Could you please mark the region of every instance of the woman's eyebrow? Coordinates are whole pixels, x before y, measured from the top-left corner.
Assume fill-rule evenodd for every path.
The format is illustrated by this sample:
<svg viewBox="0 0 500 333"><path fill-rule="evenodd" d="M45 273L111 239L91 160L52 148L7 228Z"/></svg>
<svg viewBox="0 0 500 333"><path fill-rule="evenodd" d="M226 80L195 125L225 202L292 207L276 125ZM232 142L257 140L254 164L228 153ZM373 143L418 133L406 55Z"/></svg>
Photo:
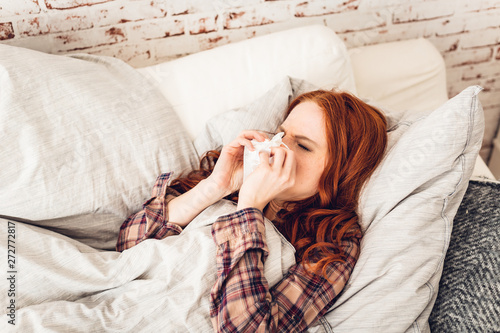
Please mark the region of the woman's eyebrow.
<svg viewBox="0 0 500 333"><path fill-rule="evenodd" d="M293 134L294 138L306 141L317 147L319 146L318 143L306 136L298 134L299 135L294 135ZM285 128L281 125L278 128L278 132L286 132Z"/></svg>

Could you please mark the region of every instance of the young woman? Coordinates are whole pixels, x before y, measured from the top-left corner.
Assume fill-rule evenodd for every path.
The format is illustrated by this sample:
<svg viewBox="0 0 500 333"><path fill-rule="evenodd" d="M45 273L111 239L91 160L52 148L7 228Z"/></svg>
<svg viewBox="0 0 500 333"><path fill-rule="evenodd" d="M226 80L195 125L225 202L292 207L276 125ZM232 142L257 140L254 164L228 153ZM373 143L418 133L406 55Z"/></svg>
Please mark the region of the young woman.
<svg viewBox="0 0 500 333"><path fill-rule="evenodd" d="M267 136L259 131L245 131L219 152L210 152L201 160L200 169L170 182L171 174L162 174L155 185L154 197L145 203L143 210L131 216L121 227L117 250L122 251L148 238L161 238L181 233L183 228L205 208L223 198L231 198L237 202L237 212L218 218L212 227L212 234L217 247L217 281L211 292L211 315L214 329L221 332L304 331L330 308L344 287L357 260L362 235L356 212L360 191L381 160L387 143L386 120L381 112L348 93L320 90L301 95L292 102L287 111L287 117L277 131L285 133L282 141L288 146L271 149L273 161L269 164L269 154L260 152L260 166L243 181L243 147L253 149L252 138L262 142ZM296 249L296 263L280 283L270 288L262 272L267 253L264 217L269 218Z"/></svg>

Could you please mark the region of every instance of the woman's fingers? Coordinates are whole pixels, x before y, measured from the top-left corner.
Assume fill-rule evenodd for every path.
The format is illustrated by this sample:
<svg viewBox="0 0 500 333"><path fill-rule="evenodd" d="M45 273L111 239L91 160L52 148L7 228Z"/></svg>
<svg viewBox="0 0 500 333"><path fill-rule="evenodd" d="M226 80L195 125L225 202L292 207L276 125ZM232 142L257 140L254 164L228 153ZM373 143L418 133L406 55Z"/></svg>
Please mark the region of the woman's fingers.
<svg viewBox="0 0 500 333"><path fill-rule="evenodd" d="M243 137L247 139L256 139L259 141L263 141L268 138L266 134L262 132L253 130L244 130L238 135L241 137Z"/></svg>
<svg viewBox="0 0 500 333"><path fill-rule="evenodd" d="M265 167L270 166L269 162L270 156L270 154L266 151L265 150L261 150L259 153L259 157L260 161L259 166L261 165Z"/></svg>
<svg viewBox="0 0 500 333"><path fill-rule="evenodd" d="M248 147L253 151L255 149L250 141L254 139L260 142L263 142L267 137L264 133L257 131L249 130L245 130L247 131L242 131L238 137L244 140L246 144L244 145Z"/></svg>
<svg viewBox="0 0 500 333"><path fill-rule="evenodd" d="M285 151L286 157L283 164L283 171L284 173L289 175L294 178L295 176L296 167L296 163L294 153L292 150L288 149L283 149L281 150Z"/></svg>
<svg viewBox="0 0 500 333"><path fill-rule="evenodd" d="M296 163L294 153L292 150L287 149L283 147L273 147L270 154L262 150L259 155L260 159L260 164L264 164L264 166L269 167L273 173L275 177L280 177L287 180L295 177ZM273 162L269 163L269 157L272 156L272 161Z"/></svg>
<svg viewBox="0 0 500 333"><path fill-rule="evenodd" d="M282 168L287 157L287 153L284 148L278 147L274 147L272 148L271 149L271 156L273 156L273 160L272 165L275 170L278 170Z"/></svg>
<svg viewBox="0 0 500 333"><path fill-rule="evenodd" d="M243 131L228 145L232 148L238 148L243 146L246 147L252 151L256 150L255 149L251 141L252 140L254 139L260 142L264 141L267 137L264 133L257 131L249 130L245 130L247 131Z"/></svg>

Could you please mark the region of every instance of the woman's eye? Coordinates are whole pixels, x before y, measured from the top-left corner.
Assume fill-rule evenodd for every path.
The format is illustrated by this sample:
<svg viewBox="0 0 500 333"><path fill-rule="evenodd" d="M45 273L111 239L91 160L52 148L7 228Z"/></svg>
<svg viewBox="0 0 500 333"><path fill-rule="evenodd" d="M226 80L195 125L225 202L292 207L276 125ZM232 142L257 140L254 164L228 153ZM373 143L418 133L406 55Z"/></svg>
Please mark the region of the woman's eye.
<svg viewBox="0 0 500 333"><path fill-rule="evenodd" d="M310 152L311 150L305 146L301 144L298 144L299 147L304 150Z"/></svg>

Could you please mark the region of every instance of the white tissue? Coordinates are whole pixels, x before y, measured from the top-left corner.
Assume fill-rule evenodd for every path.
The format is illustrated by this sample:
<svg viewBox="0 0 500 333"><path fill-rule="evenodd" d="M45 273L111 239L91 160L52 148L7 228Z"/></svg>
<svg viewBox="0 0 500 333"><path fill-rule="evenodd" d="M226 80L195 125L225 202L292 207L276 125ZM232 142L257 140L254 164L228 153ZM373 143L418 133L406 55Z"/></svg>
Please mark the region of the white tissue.
<svg viewBox="0 0 500 333"><path fill-rule="evenodd" d="M267 139L261 143L255 139L251 141L255 149L254 151L250 151L246 146L244 149L244 181L248 175L256 169L260 163L259 152L264 151L270 153L272 147L278 147L282 145L288 148L282 141L282 137L284 136L284 132L280 132L275 135L271 140ZM269 163L271 164L274 157L269 157Z"/></svg>

